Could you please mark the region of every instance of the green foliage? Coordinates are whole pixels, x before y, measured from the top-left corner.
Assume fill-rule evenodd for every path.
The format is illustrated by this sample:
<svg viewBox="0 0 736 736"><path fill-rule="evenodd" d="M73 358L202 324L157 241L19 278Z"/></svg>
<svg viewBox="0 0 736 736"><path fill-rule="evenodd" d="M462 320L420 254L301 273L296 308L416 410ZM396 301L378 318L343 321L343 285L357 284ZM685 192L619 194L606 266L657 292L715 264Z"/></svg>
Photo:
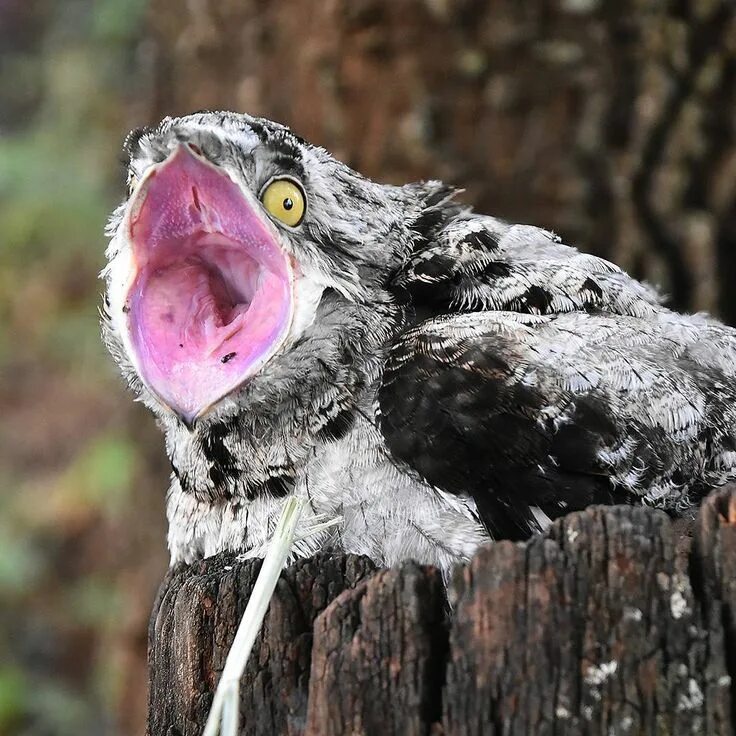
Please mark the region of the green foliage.
<svg viewBox="0 0 736 736"><path fill-rule="evenodd" d="M128 40L136 36L146 4L145 0L101 0L95 4L93 13L92 36L97 39L107 42L125 45Z"/></svg>
<svg viewBox="0 0 736 736"><path fill-rule="evenodd" d="M147 0L68 0L31 3L12 21L26 25L13 29L24 42L0 49L0 120L10 121L0 132L0 414L8 423L0 435L0 507L0 734L115 734L112 714L121 679L120 665L102 646L119 630L124 593L110 563L84 557L95 547L105 549L104 529L123 525L140 468L141 448L121 423L121 412L111 415L111 395L122 394L100 343L97 311L101 286L96 276L103 264L105 219L122 193L123 172L118 158L121 139L133 121L127 119L130 98L140 81L135 59ZM87 652L64 651L71 634L82 642L98 642ZM37 449L31 458L16 449L29 443Z"/></svg>
<svg viewBox="0 0 736 736"><path fill-rule="evenodd" d="M59 150L62 143L57 137L43 130L36 130L24 135L0 140L0 230L3 240L3 247L0 253L5 265L25 269L35 265L35 259L47 256L61 262L72 253L89 253L92 245L99 241L106 207L111 199L103 187L106 172L96 172L87 167L81 168L74 156L75 148Z"/></svg>
<svg viewBox="0 0 736 736"><path fill-rule="evenodd" d="M2 552L0 556L0 598L8 600L14 597L20 597L28 590L33 588L40 580L45 568L45 562L42 551L38 549L28 537L25 529L10 524L4 520L0 525L0 548Z"/></svg>
<svg viewBox="0 0 736 736"><path fill-rule="evenodd" d="M135 449L130 441L122 437L107 436L94 439L91 444L84 449L63 475L62 486L75 496L71 501L78 508L87 506L109 515L114 515L124 508L129 499L129 494L135 474L135 468L137 460Z"/></svg>
<svg viewBox="0 0 736 736"><path fill-rule="evenodd" d="M28 687L23 673L15 668L5 666L0 669L0 732L9 731L13 724L17 722L24 711L24 703Z"/></svg>

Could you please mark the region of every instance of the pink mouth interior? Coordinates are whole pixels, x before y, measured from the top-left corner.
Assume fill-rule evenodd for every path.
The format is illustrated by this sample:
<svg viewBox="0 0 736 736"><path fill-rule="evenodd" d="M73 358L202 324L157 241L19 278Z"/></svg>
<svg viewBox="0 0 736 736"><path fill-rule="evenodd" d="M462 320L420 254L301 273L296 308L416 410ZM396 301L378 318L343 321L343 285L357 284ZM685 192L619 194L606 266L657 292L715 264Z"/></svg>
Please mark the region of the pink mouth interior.
<svg viewBox="0 0 736 736"><path fill-rule="evenodd" d="M138 271L127 302L131 340L142 379L161 399L188 422L194 419L256 372L280 346L288 330L292 308L290 266L272 231L246 200L239 188L225 175L181 147L149 178L145 191L138 196L129 222Z"/></svg>

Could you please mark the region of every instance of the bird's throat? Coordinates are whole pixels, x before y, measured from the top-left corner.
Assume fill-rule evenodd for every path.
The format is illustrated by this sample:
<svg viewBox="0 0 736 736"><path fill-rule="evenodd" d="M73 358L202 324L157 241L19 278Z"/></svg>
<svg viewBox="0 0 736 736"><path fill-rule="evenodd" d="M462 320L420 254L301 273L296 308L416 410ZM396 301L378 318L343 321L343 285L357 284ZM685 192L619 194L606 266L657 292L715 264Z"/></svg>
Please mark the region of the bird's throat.
<svg viewBox="0 0 736 736"><path fill-rule="evenodd" d="M283 343L293 315L292 274L289 260L281 249L276 232L234 182L219 170L183 147L153 170L131 201L128 218L135 268L125 307L130 348L143 381L168 406L188 423L195 420L259 369Z"/></svg>

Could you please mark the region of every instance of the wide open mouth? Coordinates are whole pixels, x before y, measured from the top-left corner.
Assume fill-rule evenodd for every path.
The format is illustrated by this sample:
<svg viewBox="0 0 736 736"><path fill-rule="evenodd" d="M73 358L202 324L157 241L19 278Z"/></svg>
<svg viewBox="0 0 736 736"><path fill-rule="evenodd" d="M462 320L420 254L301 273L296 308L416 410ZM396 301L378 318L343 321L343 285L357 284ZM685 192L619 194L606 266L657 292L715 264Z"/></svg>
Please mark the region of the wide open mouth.
<svg viewBox="0 0 736 736"><path fill-rule="evenodd" d="M126 219L132 245L135 274L124 309L127 314L130 347L141 378L153 392L185 421L191 422L253 375L280 347L288 332L293 311L292 272L287 256L280 247L275 229L258 211L258 204L248 198L228 176L182 145L166 161L150 170L131 201Z"/></svg>

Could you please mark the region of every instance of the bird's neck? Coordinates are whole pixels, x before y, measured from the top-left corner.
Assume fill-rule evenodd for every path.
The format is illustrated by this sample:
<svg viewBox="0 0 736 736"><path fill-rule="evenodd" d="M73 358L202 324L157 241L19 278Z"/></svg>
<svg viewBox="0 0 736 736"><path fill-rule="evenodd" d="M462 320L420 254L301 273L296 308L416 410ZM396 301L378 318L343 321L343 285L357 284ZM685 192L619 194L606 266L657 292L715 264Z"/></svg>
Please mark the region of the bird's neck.
<svg viewBox="0 0 736 736"><path fill-rule="evenodd" d="M235 411L222 418L189 428L173 423L166 427L166 442L175 484L201 502L218 503L228 502L241 503L266 495L278 497L290 492L300 471L322 446L339 440L349 432L358 415L372 419L375 390L390 342L402 325L401 309L378 309L366 305L363 312L354 308L347 329L336 335L324 329L287 354L289 365L276 363L254 379L234 401Z"/></svg>

